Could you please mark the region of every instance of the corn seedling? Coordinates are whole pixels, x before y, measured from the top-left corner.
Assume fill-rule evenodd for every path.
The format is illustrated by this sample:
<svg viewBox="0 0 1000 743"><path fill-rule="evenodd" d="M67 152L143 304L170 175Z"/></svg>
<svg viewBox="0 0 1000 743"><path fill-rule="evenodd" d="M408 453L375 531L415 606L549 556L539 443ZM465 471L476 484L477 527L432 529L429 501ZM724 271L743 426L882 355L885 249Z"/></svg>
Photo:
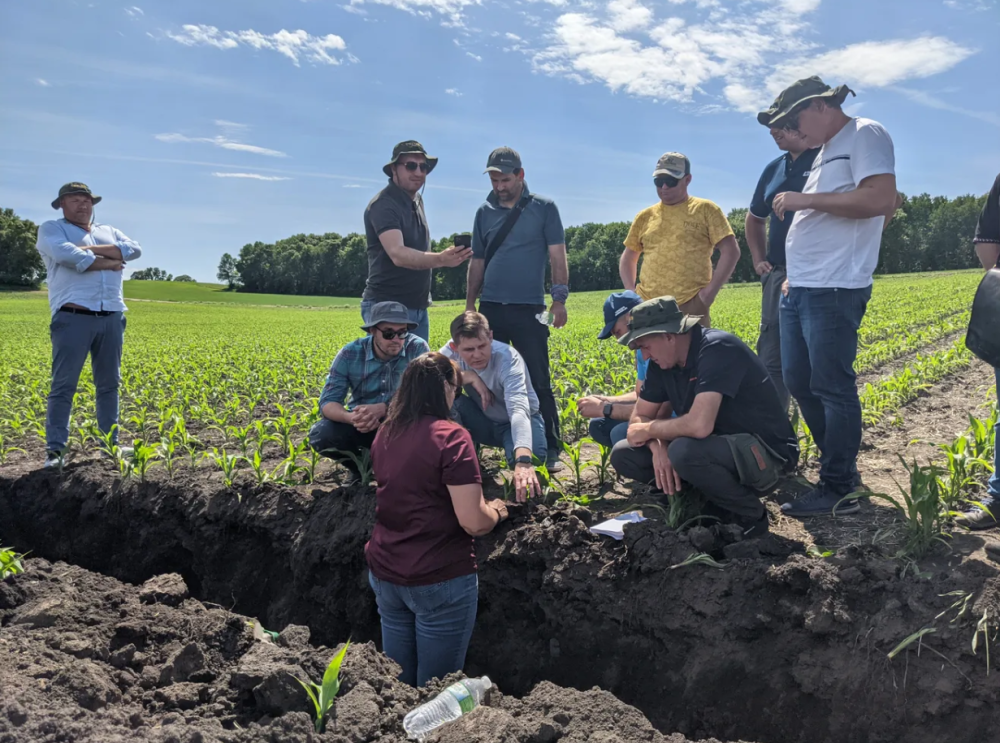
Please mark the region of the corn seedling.
<svg viewBox="0 0 1000 743"><path fill-rule="evenodd" d="M204 456L212 460L219 467L223 474L223 479L224 485L228 488L232 487L239 459L238 455L231 455L226 452L225 448L220 449L213 447L212 451Z"/></svg>
<svg viewBox="0 0 1000 743"><path fill-rule="evenodd" d="M22 561L26 554L15 553L12 548L0 547L0 579L5 579L9 577L22 574L24 570Z"/></svg>
<svg viewBox="0 0 1000 743"><path fill-rule="evenodd" d="M702 565L717 569L725 569L725 565L714 560L711 556L706 553L692 553L682 562L669 567L670 570L696 565Z"/></svg>
<svg viewBox="0 0 1000 743"><path fill-rule="evenodd" d="M176 459L178 452L178 446L176 441L172 435L168 434L162 438L156 448L157 455L162 461L167 472L168 479L173 479L176 466Z"/></svg>
<svg viewBox="0 0 1000 743"><path fill-rule="evenodd" d="M158 447L145 444L137 438L135 441L130 464L134 474L139 477L140 482L144 482L148 470L156 463L155 461L158 456Z"/></svg>
<svg viewBox="0 0 1000 743"><path fill-rule="evenodd" d="M972 639L971 647L974 655L977 653L978 643L981 634L984 640L986 664L986 675L988 676L990 672L990 629L988 608L984 610L982 616L977 623L976 629Z"/></svg>
<svg viewBox="0 0 1000 743"><path fill-rule="evenodd" d="M918 644L918 654L922 643L922 639L925 635L935 633L936 629L932 627L925 627L902 640L893 650L888 653L888 658L891 660L903 650L916 641Z"/></svg>
<svg viewBox="0 0 1000 743"><path fill-rule="evenodd" d="M321 684L316 684L310 681L304 681L293 676L298 683L304 688L314 706L315 714L315 728L317 732L323 732L326 715L333 704L340 687L339 675L344 658L351 643L349 639L341 649L334 655L326 669Z"/></svg>
<svg viewBox="0 0 1000 743"><path fill-rule="evenodd" d="M264 467L260 449L254 450L253 457L244 457L244 460L249 464L258 485L265 483L271 479L270 474L265 466Z"/></svg>
<svg viewBox="0 0 1000 743"><path fill-rule="evenodd" d="M573 490L573 494L577 497L581 495L583 487L583 472L587 465L583 462L582 446L585 440L581 439L572 445L562 444L563 449L568 455L570 462L570 472L573 477L571 485Z"/></svg>
<svg viewBox="0 0 1000 743"><path fill-rule="evenodd" d="M360 455L352 451L333 450L332 453L345 457L354 463L359 474L358 482L363 486L369 486L373 480L373 470L370 450L362 446Z"/></svg>
<svg viewBox="0 0 1000 743"><path fill-rule="evenodd" d="M590 463L587 465L596 471L599 489L605 487L608 483L612 481L614 476L610 462L612 447L605 446L604 444L597 444L599 448L599 459ZM587 440L596 443L591 439Z"/></svg>

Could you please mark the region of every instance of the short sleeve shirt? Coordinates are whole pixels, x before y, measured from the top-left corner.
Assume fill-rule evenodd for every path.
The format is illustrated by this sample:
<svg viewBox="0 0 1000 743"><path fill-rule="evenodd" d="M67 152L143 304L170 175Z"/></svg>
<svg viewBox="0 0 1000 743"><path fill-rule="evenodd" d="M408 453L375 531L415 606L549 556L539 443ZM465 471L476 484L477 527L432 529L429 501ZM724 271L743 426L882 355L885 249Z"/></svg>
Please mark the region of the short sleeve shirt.
<svg viewBox="0 0 1000 743"><path fill-rule="evenodd" d="M661 296L674 296L679 305L689 301L711 282L712 274L712 256L717 244L734 233L722 209L714 203L705 199L690 197L685 202L674 205L657 204L641 211L635 218L624 243L627 248L643 255L640 281L635 290L645 300Z"/></svg>
<svg viewBox="0 0 1000 743"><path fill-rule="evenodd" d="M1000 175L998 175L988 196L978 221L973 242L1000 244ZM998 260L997 266L1000 267L1000 260Z"/></svg>
<svg viewBox="0 0 1000 743"><path fill-rule="evenodd" d="M727 332L695 326L691 331L691 343L686 366L664 370L654 363L650 363L640 395L643 400L656 403L669 402L678 416L688 413L698 393L717 392L723 396L712 434L723 435L747 433L756 435L776 453L785 458L789 468L797 462L799 453L796 435L779 401L777 392L762 362L741 339Z"/></svg>
<svg viewBox="0 0 1000 743"><path fill-rule="evenodd" d="M495 253L485 272L481 294L482 301L510 304L545 305L544 289L545 272L548 261L548 246L565 244L564 229L557 206L550 198L530 193L525 183L521 197L525 205L518 220ZM477 211L472 236L473 258L485 258L486 249L509 215L512 209L501 206L495 192L491 192Z"/></svg>
<svg viewBox="0 0 1000 743"><path fill-rule="evenodd" d="M774 197L780 192L802 192L819 149L805 150L794 160L788 152L777 158L766 166L757 184L749 209L754 216L761 220L769 219L767 234L767 261L775 266L784 267L786 263L785 242L795 212L786 212L783 219L778 219L772 207Z"/></svg>
<svg viewBox="0 0 1000 743"><path fill-rule="evenodd" d="M850 219L806 208L795 213L786 241L786 267L789 284L795 287L856 289L869 287L877 264L885 219L882 215L864 219ZM877 121L861 118L851 120L821 148L810 171L803 193L841 193L855 190L864 179L875 175L894 174L894 147L888 132Z"/></svg>
<svg viewBox="0 0 1000 743"><path fill-rule="evenodd" d="M426 253L430 248L429 230L421 196L417 194L415 199L391 182L374 197L365 210L364 217L369 268L363 299L370 302L397 301L410 309L419 310L428 306L431 283L431 269L417 270L396 266L381 244L380 237L384 232L391 230L401 230L404 246Z"/></svg>
<svg viewBox="0 0 1000 743"><path fill-rule="evenodd" d="M477 572L477 568L472 537L461 527L454 510L448 486L481 484L481 475L474 445L469 432L453 421L425 417L398 435L386 438L383 428L375 437L371 452L374 474L377 481L375 527L365 549L369 569L377 578L402 586L429 585Z"/></svg>

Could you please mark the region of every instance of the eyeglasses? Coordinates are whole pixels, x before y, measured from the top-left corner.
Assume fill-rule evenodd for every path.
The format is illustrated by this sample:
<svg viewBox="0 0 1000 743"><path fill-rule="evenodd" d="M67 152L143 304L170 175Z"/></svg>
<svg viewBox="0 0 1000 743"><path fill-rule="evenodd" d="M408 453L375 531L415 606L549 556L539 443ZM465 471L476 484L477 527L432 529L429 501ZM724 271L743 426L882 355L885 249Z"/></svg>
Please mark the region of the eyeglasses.
<svg viewBox="0 0 1000 743"><path fill-rule="evenodd" d="M665 186L671 188L676 187L681 180L670 176L659 176L654 179L654 184L657 188L661 188Z"/></svg>
<svg viewBox="0 0 1000 743"><path fill-rule="evenodd" d="M384 340L392 340L397 338L401 339L405 339L410 332L407 330L387 330L379 328L376 328Z"/></svg>
<svg viewBox="0 0 1000 743"><path fill-rule="evenodd" d="M426 162L421 162L409 161L402 164L407 171L414 172L419 168L422 173L426 173L429 172L429 164Z"/></svg>
<svg viewBox="0 0 1000 743"><path fill-rule="evenodd" d="M792 109L785 117L784 122L779 126L782 130L795 132L798 131L800 124L799 118L801 113L811 105L812 101L808 101Z"/></svg>

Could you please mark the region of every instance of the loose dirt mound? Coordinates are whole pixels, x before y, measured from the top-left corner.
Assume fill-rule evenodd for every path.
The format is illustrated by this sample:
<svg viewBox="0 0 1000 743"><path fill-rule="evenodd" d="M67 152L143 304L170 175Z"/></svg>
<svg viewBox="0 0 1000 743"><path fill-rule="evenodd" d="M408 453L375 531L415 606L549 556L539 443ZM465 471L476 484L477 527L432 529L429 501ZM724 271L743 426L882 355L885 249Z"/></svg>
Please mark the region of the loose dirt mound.
<svg viewBox="0 0 1000 743"><path fill-rule="evenodd" d="M977 536L956 537L950 562L905 569L873 548L853 548L826 559L806 556L801 543L775 536L744 543L727 527L695 528L680 536L651 521L629 528L623 543L593 536L587 530L593 516L587 509L565 506L511 509L512 518L478 544L480 567L480 612L466 670L473 676L486 672L507 692L524 696L541 680L578 688L601 687L640 709L658 729L698 738L743 739L782 743L932 743L991 739L1000 723L1000 679L997 647L991 651L992 674L988 675L982 635L977 656L971 652L977 620L985 615L994 626L1000 613L1000 580L994 565L962 558L983 545ZM137 583L164 572L181 573L196 596L259 617L266 626L309 625L315 639L333 646L351 635L357 642L379 638L378 616L365 580L363 549L374 515L373 493L362 489L306 494L275 487L237 493L205 490L197 483L160 483L117 490L110 473L93 464L68 469L64 474L37 472L0 483L0 502L5 538L48 559L63 559ZM677 565L698 551L728 562L725 570ZM915 631L935 628L889 661L886 654Z"/></svg>
<svg viewBox="0 0 1000 743"><path fill-rule="evenodd" d="M285 628L275 645L256 640L246 617L191 599L180 575L159 576L140 589L65 563L28 559L26 575L0 583L0 618L4 627L0 643L4 663L0 664L0 737L5 743L55 741L91 742L266 743L405 741L402 717L440 688L440 683L420 692L394 680L399 668L368 643L350 647L343 666L341 694L323 734L315 734L306 696L291 675L319 679L334 650L310 646L308 629L293 625ZM683 736L663 737L639 712L601 690L583 692L542 683L522 701L494 692L488 706L437 732L428 740L440 743L545 743L557 740L596 743L685 743Z"/></svg>

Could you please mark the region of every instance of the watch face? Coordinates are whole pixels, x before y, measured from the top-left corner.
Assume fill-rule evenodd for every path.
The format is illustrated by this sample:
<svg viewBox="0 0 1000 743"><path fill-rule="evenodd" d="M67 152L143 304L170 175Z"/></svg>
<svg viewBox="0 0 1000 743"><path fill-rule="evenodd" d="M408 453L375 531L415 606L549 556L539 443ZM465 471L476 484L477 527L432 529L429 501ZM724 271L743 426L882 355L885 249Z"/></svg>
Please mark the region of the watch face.
<svg viewBox="0 0 1000 743"><path fill-rule="evenodd" d="M611 417L613 410L613 406L611 403L607 403L604 407L604 411L603 412L605 417Z"/></svg>

